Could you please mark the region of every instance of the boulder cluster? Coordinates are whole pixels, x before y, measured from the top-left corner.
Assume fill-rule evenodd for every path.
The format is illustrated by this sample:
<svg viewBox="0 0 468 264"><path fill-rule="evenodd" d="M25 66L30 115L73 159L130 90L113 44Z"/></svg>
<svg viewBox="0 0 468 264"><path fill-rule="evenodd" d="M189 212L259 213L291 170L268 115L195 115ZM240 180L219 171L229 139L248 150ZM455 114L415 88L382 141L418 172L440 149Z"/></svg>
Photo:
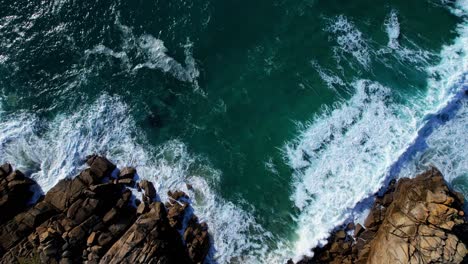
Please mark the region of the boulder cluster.
<svg viewBox="0 0 468 264"><path fill-rule="evenodd" d="M298 264L319 263L349 263L368 264L379 263L383 264L406 263L468 263L467 251L468 239L468 226L463 209L464 199L462 195L449 189L440 172L436 169L432 169L412 179L406 178L391 182L384 195L376 197L375 202L363 226L351 223L335 231L330 238L326 246L314 249L314 257L301 259Z"/></svg>
<svg viewBox="0 0 468 264"><path fill-rule="evenodd" d="M0 167L0 263L187 263L203 263L211 246L207 225L199 222L190 206L190 199L183 191L169 192L169 200L164 205L158 198L157 191L151 182L144 180L138 181L135 168L124 168L118 172L115 165L104 157L91 156L86 160L89 167L72 179L65 179L60 181L34 204L29 204L35 193L30 190L37 184L18 171L14 171L9 163ZM142 192L142 201L136 199L129 187Z"/></svg>

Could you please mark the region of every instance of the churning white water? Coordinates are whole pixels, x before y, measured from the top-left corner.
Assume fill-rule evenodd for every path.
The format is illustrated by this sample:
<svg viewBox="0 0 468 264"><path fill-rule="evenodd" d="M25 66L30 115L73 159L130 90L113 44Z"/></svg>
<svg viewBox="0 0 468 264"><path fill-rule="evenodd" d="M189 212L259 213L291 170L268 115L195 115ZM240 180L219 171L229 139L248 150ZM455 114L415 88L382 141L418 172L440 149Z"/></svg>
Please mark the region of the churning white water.
<svg viewBox="0 0 468 264"><path fill-rule="evenodd" d="M31 173L31 177L37 181L45 192L51 188L61 179L75 176L83 166L86 155L94 153L105 155L120 167L133 166L137 168L140 177L154 182L160 196L164 201L168 190L182 190L188 193L192 199L194 209L200 220L207 222L214 240L215 247L210 258L219 263L227 263L234 259L251 262L266 251L265 240L270 236L255 220L251 214L243 210L238 206L219 197L215 190L219 179L219 172L211 168L203 158L189 154L185 145L177 140L169 141L157 148L151 148L136 130L136 126L129 114L127 106L117 97L102 95L97 101L73 113L59 115L51 121L40 119L33 114L23 113L8 115L1 111L1 100L0 104L0 155L4 161L9 161L18 169ZM185 184L193 185L193 189L189 190Z"/></svg>
<svg viewBox="0 0 468 264"><path fill-rule="evenodd" d="M370 80L360 80L353 83L355 92L350 100L323 109L322 114L315 116L310 123L304 125L298 138L286 146L285 151L290 165L294 170L294 194L290 197L300 210L295 248L296 259L303 255L312 255L311 249L325 241L331 230L353 215L353 210L358 202L378 191L387 177L396 177L389 172L395 169L395 162L406 164L402 174L406 176L420 171L414 168L414 161L438 166L442 170L449 181L466 176L467 164L463 159L468 148L465 134L467 129L466 103L462 97L456 116L427 137L420 129L427 129L427 124L432 125L431 116L451 103L466 85L465 74L468 70L468 25L466 21L457 28L459 36L451 45L444 47L440 55L441 61L439 65L428 68L429 77L427 95L415 96L406 104L393 102L394 95L389 88ZM364 66L370 61L363 36L344 17L339 17L331 28L331 32L339 35L340 50L350 53ZM396 12L392 12L386 23L391 46L396 49L400 29ZM464 17L468 7L468 1L459 1L455 13ZM413 144L419 144L421 135L427 143L427 148L414 148ZM408 150L413 151L412 155L407 155Z"/></svg>

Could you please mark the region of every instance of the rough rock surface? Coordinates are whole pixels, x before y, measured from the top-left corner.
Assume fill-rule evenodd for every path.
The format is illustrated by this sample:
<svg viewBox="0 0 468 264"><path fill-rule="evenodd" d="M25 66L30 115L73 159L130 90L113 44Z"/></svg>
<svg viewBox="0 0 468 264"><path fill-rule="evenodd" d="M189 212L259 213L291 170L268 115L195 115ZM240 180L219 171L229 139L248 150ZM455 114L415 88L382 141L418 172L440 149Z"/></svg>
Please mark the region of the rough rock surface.
<svg viewBox="0 0 468 264"><path fill-rule="evenodd" d="M43 197L34 205L27 205L33 194L29 188L36 183L18 171L14 171L8 163L0 167L0 263L162 263L203 263L211 245L206 224L198 222L191 209L189 197L184 192L175 192L176 196L169 192L171 199L166 205L157 200L156 190L151 182L142 181L138 184L144 192L144 201L136 200L131 191L124 186L135 185L136 169L124 167L116 179L111 178L116 166L105 158L93 155L88 158L87 163L90 167L74 178L61 180Z"/></svg>
<svg viewBox="0 0 468 264"><path fill-rule="evenodd" d="M32 186L36 183L30 179L26 177L19 171L13 171L13 170L10 164L5 164L0 167L0 224L1 224L13 218L17 214L23 211L28 207L28 203L31 199L34 193L31 190Z"/></svg>
<svg viewBox="0 0 468 264"><path fill-rule="evenodd" d="M463 205L463 196L449 189L440 172L434 168L412 179L401 179L397 182L391 182L385 194L376 200L365 222L365 228L360 225L351 224L333 233L325 247L314 249L314 258L305 258L298 263L304 264L309 263L380 263L384 264L403 263L468 263L467 248L468 224L464 216Z"/></svg>

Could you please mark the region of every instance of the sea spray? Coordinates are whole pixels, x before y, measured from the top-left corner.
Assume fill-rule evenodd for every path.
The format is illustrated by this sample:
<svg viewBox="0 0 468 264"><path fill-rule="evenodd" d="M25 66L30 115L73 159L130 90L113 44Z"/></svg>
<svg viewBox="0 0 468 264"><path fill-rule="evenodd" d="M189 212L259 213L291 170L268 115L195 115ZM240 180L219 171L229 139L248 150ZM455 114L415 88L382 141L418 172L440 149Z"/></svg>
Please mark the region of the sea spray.
<svg viewBox="0 0 468 264"><path fill-rule="evenodd" d="M296 257L311 254L310 249L318 245L327 238L331 229L340 224L347 218L356 204L361 200L378 190L382 181L380 177L404 148L414 132L415 122L410 115L411 111L407 106L397 104L392 101L390 89L378 83L365 80L361 80L353 84L355 88L355 95L348 101L336 106L332 109L325 109L322 115L316 116L299 138L287 146L285 150L291 166L295 171L294 178L294 192L291 198L301 212L298 218L297 242L295 247Z"/></svg>
<svg viewBox="0 0 468 264"><path fill-rule="evenodd" d="M191 196L194 208L201 221L207 221L215 246L210 260L220 263L228 263L234 260L252 263L257 261L267 252L266 241L271 235L257 223L252 215L233 203L224 200L215 191L219 180L219 172L209 166L204 158L189 154L186 146L180 141L172 140L155 148L148 147L143 136L139 133L126 105L117 97L103 95L91 105L85 105L73 113L61 114L50 121L39 118L33 114L26 113L6 114L0 110L0 156L2 160L11 162L19 169L29 173L40 185L45 192L54 186L59 180L75 176L82 168L86 155L94 153L106 156L120 167L133 166L137 168L140 177L154 182L161 197L164 201L168 190L183 190ZM189 183L194 189L186 188Z"/></svg>
<svg viewBox="0 0 468 264"><path fill-rule="evenodd" d="M400 24L398 19L398 15L396 10L392 10L389 16L386 20L385 23L386 31L388 35L389 40L388 42L388 46L392 49L397 49L399 46L400 28Z"/></svg>
<svg viewBox="0 0 468 264"><path fill-rule="evenodd" d="M362 32L358 30L354 23L345 16L344 15L340 15L330 21L329 25L324 29L333 35L333 39L337 45L333 48L335 57L339 65L342 60L348 61L345 55L351 55L363 68L368 69L371 67L371 53L369 45ZM351 60L347 62L353 65Z"/></svg>
<svg viewBox="0 0 468 264"><path fill-rule="evenodd" d="M290 197L301 211L298 218L297 240L295 244L296 261L303 255L312 255L311 249L323 243L333 228L340 224L352 214L356 204L378 190L387 176L392 166L417 138L419 129L428 121L423 118L443 108L465 86L464 77L467 71L466 46L468 35L467 25L465 21L458 28L459 37L450 45L443 47L440 57L441 61L437 66L429 67L428 91L425 96L414 96L406 99L407 104L398 104L390 100L394 96L390 90L377 83L362 81L354 83L355 93L349 101L325 109L308 124L297 139L286 146L285 151L291 167L295 170L294 194ZM466 163L459 158L460 149L466 149L466 141L459 131L466 131L465 104L464 102L458 116L441 128L428 139L429 149L417 159L425 164L433 163L438 165L442 171L447 173L447 180L466 176L461 172L467 170ZM458 1L455 14L465 16L468 1ZM331 32L353 32L341 17L336 25L347 30L335 30ZM455 162L440 162L444 159L448 159L452 154ZM443 144L445 136L455 136ZM353 49L343 49L352 53ZM389 37L395 37L394 31ZM458 146L450 147L452 143Z"/></svg>

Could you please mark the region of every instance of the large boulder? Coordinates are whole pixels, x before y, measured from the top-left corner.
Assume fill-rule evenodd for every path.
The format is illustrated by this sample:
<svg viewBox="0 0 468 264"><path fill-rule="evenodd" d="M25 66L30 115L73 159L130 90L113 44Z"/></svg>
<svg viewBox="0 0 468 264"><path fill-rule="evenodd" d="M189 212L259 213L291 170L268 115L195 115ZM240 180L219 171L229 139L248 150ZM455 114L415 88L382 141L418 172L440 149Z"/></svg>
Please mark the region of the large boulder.
<svg viewBox="0 0 468 264"><path fill-rule="evenodd" d="M381 225L373 241L371 242L368 263L402 263L402 259L409 263L461 263L468 252L466 246L452 231L453 227L465 223L464 219L460 215L463 201L458 199L458 196L449 190L440 172L432 170L413 179L403 179L398 182L394 196L394 200L387 210L386 216Z"/></svg>
<svg viewBox="0 0 468 264"><path fill-rule="evenodd" d="M155 202L150 205L151 208L149 212L140 216L124 235L113 245L100 261L100 263L191 263L178 233L175 229L171 228L166 217L166 211L163 204L159 202Z"/></svg>
<svg viewBox="0 0 468 264"><path fill-rule="evenodd" d="M199 223L198 218L194 214L189 221L188 226L184 233L184 240L187 246L189 258L195 263L202 263L207 255L211 245L208 231L208 227L206 223Z"/></svg>
<svg viewBox="0 0 468 264"><path fill-rule="evenodd" d="M383 196L377 197L364 224L365 228L358 224L345 227L334 232L326 246L314 249L314 258L304 258L297 263L366 263L370 264L377 263L387 264L400 263L466 263L468 230L463 209L463 197L459 194L450 190L439 171L432 169L412 179L406 178L391 182ZM350 235L354 232L354 237Z"/></svg>
<svg viewBox="0 0 468 264"><path fill-rule="evenodd" d="M107 159L104 157L93 155L88 157L87 163L90 167L91 172L99 179L102 179L106 177L109 177L116 167L116 166Z"/></svg>
<svg viewBox="0 0 468 264"><path fill-rule="evenodd" d="M49 190L45 196L45 201L55 206L58 210L63 211L69 206L86 190L86 186L79 177L72 179L64 179L59 181L53 188Z"/></svg>

